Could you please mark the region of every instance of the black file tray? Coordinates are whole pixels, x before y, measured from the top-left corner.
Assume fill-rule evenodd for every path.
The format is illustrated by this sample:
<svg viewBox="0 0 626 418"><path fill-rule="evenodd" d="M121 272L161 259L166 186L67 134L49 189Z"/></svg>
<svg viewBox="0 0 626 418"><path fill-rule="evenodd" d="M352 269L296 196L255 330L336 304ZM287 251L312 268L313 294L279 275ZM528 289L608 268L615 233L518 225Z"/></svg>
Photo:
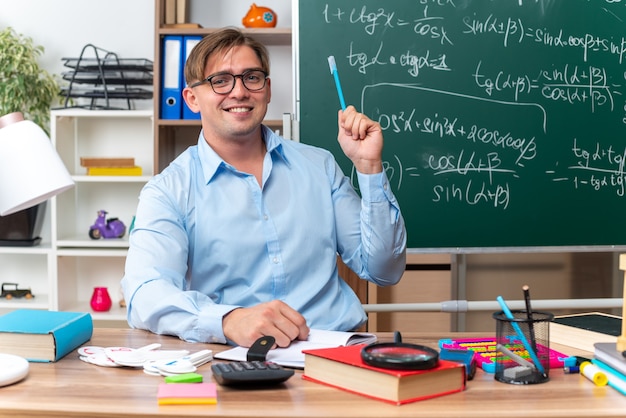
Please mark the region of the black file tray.
<svg viewBox="0 0 626 418"><path fill-rule="evenodd" d="M78 58L62 58L64 65L72 70L61 74L64 80L69 81L69 85L61 90L65 98L64 107L85 107L91 109L121 109L112 106L110 101L114 99L121 99L126 101L128 111L132 109L132 100L152 99L152 89L136 86L152 86L153 80L153 62L146 59L121 59L114 53L87 43L83 48ZM84 98L89 99L89 104L82 106L72 106L71 98ZM98 104L97 100L104 100L104 104Z"/></svg>

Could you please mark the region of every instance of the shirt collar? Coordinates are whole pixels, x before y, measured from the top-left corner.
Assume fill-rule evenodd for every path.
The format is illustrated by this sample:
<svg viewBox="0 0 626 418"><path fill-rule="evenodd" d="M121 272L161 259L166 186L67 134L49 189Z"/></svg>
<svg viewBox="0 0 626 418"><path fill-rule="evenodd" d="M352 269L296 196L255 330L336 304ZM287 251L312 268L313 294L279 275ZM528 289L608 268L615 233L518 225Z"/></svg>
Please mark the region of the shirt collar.
<svg viewBox="0 0 626 418"><path fill-rule="evenodd" d="M198 153L206 185L221 171L233 168L221 158L208 144L204 138L201 130L198 141ZM262 134L266 144L266 150L274 157L279 157L285 164L289 165L289 161L285 153L284 147L282 142L282 138L275 134L271 129L262 124Z"/></svg>

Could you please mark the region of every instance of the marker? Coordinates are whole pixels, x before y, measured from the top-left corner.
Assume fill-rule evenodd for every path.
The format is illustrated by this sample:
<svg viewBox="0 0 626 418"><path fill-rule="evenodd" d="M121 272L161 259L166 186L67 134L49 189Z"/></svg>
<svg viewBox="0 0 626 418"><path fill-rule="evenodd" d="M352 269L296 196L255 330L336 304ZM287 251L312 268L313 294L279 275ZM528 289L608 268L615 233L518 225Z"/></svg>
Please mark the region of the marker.
<svg viewBox="0 0 626 418"><path fill-rule="evenodd" d="M519 326L514 320L515 319L512 313L501 296L497 296L497 300L501 307L503 312L508 319L512 320L511 324L515 331L518 337L528 352L535 366L540 373L545 374L545 370L542 365L534 350L530 345L524 334Z"/></svg>
<svg viewBox="0 0 626 418"><path fill-rule="evenodd" d="M626 395L626 383L623 379L621 373L612 368L606 364L594 358L593 364L599 368L606 376L608 380L608 385L610 386L622 394Z"/></svg>
<svg viewBox="0 0 626 418"><path fill-rule="evenodd" d="M593 382L597 386L604 386L609 382L607 375L602 371L601 371L599 367L595 365L590 362L583 362L580 366L580 373Z"/></svg>
<svg viewBox="0 0 626 418"><path fill-rule="evenodd" d="M346 110L346 105L341 86L339 79L337 68L334 56L328 56L328 60L330 68L330 71L334 78L337 91L341 106L342 110Z"/></svg>

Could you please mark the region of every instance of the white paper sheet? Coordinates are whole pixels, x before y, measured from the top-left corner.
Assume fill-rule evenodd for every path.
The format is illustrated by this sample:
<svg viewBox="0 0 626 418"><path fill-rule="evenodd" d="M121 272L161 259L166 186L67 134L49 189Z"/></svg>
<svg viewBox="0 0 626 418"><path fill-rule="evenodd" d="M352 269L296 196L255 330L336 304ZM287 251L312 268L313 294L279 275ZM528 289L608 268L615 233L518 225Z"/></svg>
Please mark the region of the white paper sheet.
<svg viewBox="0 0 626 418"><path fill-rule="evenodd" d="M311 349L326 348L375 342L377 339L375 335L370 333L331 331L325 330L311 329L307 340L297 340L292 342L289 347L272 349L267 354L267 360L286 367L299 368L304 368L304 355L301 351ZM247 357L248 348L239 346L217 353L214 357L217 359L237 361L246 361Z"/></svg>

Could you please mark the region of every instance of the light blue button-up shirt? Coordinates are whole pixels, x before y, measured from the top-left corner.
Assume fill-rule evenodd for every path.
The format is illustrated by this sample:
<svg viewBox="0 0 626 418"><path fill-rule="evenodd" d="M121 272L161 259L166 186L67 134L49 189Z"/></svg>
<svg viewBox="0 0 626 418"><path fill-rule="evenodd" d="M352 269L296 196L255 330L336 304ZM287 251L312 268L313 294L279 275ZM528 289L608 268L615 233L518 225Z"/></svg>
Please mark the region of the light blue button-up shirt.
<svg viewBox="0 0 626 418"><path fill-rule="evenodd" d="M406 232L401 212L384 173L369 175L358 174L360 199L329 151L281 138L263 126L266 149L261 187L254 176L238 171L220 158L200 135L198 145L190 147L145 186L141 193L130 244L122 286L128 307L128 321L131 326L199 342L227 342L222 329L222 316L238 307L248 307L278 298L302 314L311 328L346 331L358 328L367 318L355 293L338 275L336 259L338 253L350 268L362 278L380 285L390 285L398 282L405 268L406 248Z"/></svg>

